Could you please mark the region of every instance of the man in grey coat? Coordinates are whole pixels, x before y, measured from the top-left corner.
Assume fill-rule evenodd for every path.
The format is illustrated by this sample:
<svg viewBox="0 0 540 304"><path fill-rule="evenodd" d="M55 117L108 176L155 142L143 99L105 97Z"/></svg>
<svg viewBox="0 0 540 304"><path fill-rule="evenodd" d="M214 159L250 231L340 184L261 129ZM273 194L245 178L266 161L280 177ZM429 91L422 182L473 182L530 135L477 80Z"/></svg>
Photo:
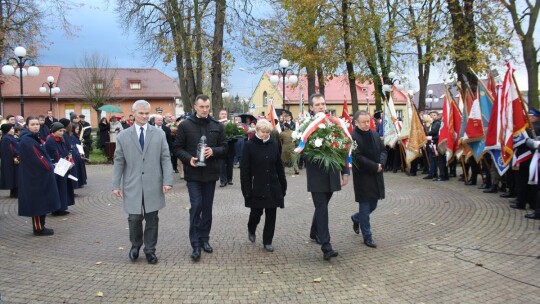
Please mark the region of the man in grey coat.
<svg viewBox="0 0 540 304"><path fill-rule="evenodd" d="M153 264L157 263L158 259L155 253L158 235L158 211L165 206L165 194L172 188L173 176L169 148L166 140L165 133L148 124L149 114L151 108L149 103L144 100L137 100L131 108L136 121L132 126L118 134L114 156L113 177L113 194L117 197L123 197L124 212L128 213L129 235L132 246L129 253L129 257L133 262L138 258L140 248L144 242L144 251L148 263ZM143 235L143 218L146 222Z"/></svg>

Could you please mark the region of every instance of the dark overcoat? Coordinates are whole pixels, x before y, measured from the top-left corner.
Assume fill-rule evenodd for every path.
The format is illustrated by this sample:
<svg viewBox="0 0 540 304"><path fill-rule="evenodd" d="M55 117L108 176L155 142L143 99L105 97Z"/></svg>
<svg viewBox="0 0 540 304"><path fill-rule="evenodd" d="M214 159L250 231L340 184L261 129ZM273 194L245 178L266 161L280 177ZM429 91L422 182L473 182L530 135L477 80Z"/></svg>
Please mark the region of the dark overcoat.
<svg viewBox="0 0 540 304"><path fill-rule="evenodd" d="M245 199L245 206L251 208L284 208L284 198L287 188L287 184L283 164L281 160L279 149L277 142L272 138L265 142L255 136L244 144L240 167L240 176L242 193Z"/></svg>
<svg viewBox="0 0 540 304"><path fill-rule="evenodd" d="M39 133L39 137L44 140L50 135L50 131L49 127L45 124L41 125L40 126Z"/></svg>
<svg viewBox="0 0 540 304"><path fill-rule="evenodd" d="M68 150L72 155L74 162L74 166L72 170L71 169L71 174L79 180L77 181L71 180L74 189L78 189L87 184L87 177L85 164L79 151L76 145L81 145L81 143L77 136L73 134L68 136L67 131L64 135L64 139L68 148Z"/></svg>
<svg viewBox="0 0 540 304"><path fill-rule="evenodd" d="M0 144L0 154L1 158L0 169L0 189L13 189L18 187L18 171L19 165L15 165L14 161L14 157L19 156L19 143L17 139L12 135L8 134L3 134Z"/></svg>
<svg viewBox="0 0 540 304"><path fill-rule="evenodd" d="M33 133L24 128L21 132L20 143L19 187L18 199L20 216L31 216L43 215L57 210L61 208L59 194L57 188L53 165L45 148L38 136L38 133Z"/></svg>
<svg viewBox="0 0 540 304"><path fill-rule="evenodd" d="M358 146L352 153L353 161L353 181L355 196L355 201L358 202L369 200L377 200L385 198L385 190L383 172L377 172L379 163L384 169L387 158L387 152L383 143L380 139L379 134L374 131L362 131L355 127L352 134L353 139ZM361 136L359 132L367 132L370 136ZM370 142L366 142L368 139Z"/></svg>
<svg viewBox="0 0 540 304"><path fill-rule="evenodd" d="M60 210L67 210L68 206L74 205L75 201L74 196L74 190L72 180L67 177L70 175L73 168L66 173L64 177L59 175L55 174L57 184L58 192L60 196L61 207ZM51 134L47 139L45 144L47 152L53 163L57 163L60 158L69 159L69 151L67 146L65 142L61 139L56 137Z"/></svg>

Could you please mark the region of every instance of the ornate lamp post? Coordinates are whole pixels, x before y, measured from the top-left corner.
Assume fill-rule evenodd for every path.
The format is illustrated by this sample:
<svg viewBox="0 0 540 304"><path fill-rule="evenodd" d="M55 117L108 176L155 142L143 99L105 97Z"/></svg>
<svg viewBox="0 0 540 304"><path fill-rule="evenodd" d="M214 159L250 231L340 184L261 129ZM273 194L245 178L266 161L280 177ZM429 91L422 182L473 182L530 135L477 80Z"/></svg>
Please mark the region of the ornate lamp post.
<svg viewBox="0 0 540 304"><path fill-rule="evenodd" d="M439 100L439 98L438 97L434 97L433 93L433 89L432 91L431 89L427 91L426 106L427 109L432 109L432 104L433 102L437 103Z"/></svg>
<svg viewBox="0 0 540 304"><path fill-rule="evenodd" d="M387 100L389 100L390 95L395 84L398 90L402 90L403 88L400 81L395 72L389 72L387 77L384 77L384 84L382 85L382 89L383 93Z"/></svg>
<svg viewBox="0 0 540 304"><path fill-rule="evenodd" d="M45 93L47 92L47 86L49 89L49 93L50 109L48 110L52 111L52 96L53 94L57 94L60 92L60 88L56 86L58 84L54 83L54 77L52 76L48 76L47 81L46 83L45 81L39 89L40 93L44 94Z"/></svg>
<svg viewBox="0 0 540 304"><path fill-rule="evenodd" d="M25 58L27 53L25 47L17 46L14 51L15 57L9 58L6 63L2 68L2 73L9 76L14 75L20 78L20 94L21 114L24 118L24 106L23 83L23 78L27 75L35 77L39 75L39 68L35 66L33 60L29 58ZM31 65L27 70L23 68L28 61ZM14 62L18 69L15 69L9 62Z"/></svg>
<svg viewBox="0 0 540 304"><path fill-rule="evenodd" d="M279 63L279 68L274 71L274 76L273 74L270 78L271 83L275 85L279 82L279 76L277 75L281 75L282 79L283 93L283 100L282 107L284 110L285 96L285 86L286 82L288 82L292 84L296 84L298 82L298 78L295 74L294 76L292 69L288 69L289 65L289 61L285 59L281 59ZM289 74L291 75L287 78L288 73Z"/></svg>

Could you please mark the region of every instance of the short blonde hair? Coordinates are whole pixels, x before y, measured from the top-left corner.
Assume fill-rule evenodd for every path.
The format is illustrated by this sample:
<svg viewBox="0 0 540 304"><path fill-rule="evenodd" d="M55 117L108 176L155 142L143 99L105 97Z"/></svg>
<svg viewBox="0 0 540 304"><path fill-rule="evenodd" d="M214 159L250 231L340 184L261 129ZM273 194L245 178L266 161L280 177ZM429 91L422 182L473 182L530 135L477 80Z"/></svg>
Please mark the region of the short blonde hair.
<svg viewBox="0 0 540 304"><path fill-rule="evenodd" d="M257 121L256 126L256 131L270 132L273 130L273 126L272 125L268 120L264 119L261 119Z"/></svg>

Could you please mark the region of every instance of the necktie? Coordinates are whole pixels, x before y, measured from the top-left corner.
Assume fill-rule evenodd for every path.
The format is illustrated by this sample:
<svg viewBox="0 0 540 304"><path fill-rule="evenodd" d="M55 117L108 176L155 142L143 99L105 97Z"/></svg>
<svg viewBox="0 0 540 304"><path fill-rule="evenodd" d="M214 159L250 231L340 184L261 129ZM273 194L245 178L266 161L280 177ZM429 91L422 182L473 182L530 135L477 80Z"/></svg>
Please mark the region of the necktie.
<svg viewBox="0 0 540 304"><path fill-rule="evenodd" d="M142 151L144 148L144 128L142 127L140 127L140 133L139 140L141 147Z"/></svg>

